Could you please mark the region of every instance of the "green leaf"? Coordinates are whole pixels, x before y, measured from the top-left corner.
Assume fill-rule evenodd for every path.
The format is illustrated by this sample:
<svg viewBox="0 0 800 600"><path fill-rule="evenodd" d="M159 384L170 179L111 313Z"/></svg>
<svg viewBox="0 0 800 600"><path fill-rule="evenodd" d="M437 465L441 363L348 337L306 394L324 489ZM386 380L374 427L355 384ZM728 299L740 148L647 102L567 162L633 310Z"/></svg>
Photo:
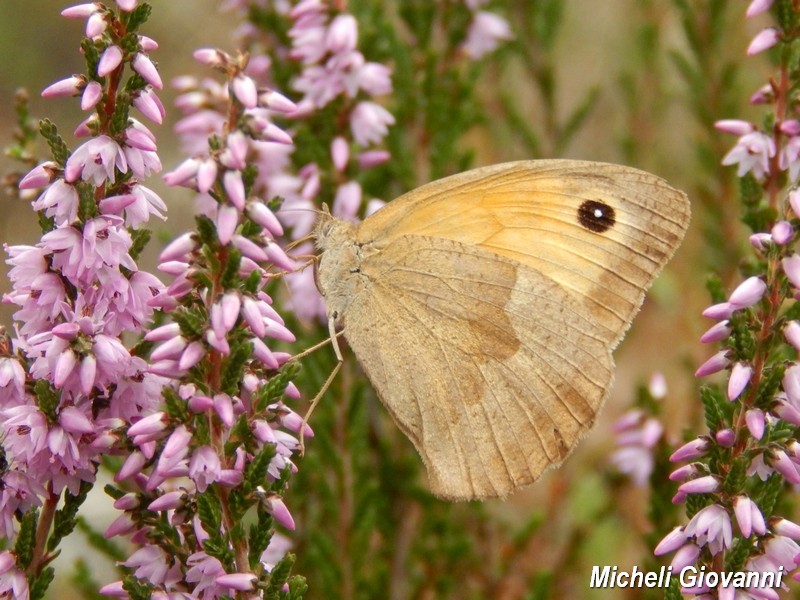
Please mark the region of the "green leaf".
<svg viewBox="0 0 800 600"><path fill-rule="evenodd" d="M38 509L32 509L23 514L20 524L20 527L15 544L14 549L17 556L17 563L21 568L26 569L32 561L39 514Z"/></svg>
<svg viewBox="0 0 800 600"><path fill-rule="evenodd" d="M138 260L141 253L145 248L149 242L152 236L152 231L145 229L138 229L131 232L132 242L131 248L130 248L128 253L134 260Z"/></svg>
<svg viewBox="0 0 800 600"><path fill-rule="evenodd" d="M234 397L238 392L240 383L244 374L245 367L253 352L253 344L249 341L232 344L230 353L225 361L222 369L220 386L222 391Z"/></svg>
<svg viewBox="0 0 800 600"><path fill-rule="evenodd" d="M162 391L162 395L166 412L170 419L179 422L187 422L189 418L186 401L182 400L179 395L177 389L169 386L165 386Z"/></svg>
<svg viewBox="0 0 800 600"><path fill-rule="evenodd" d="M48 119L44 119L39 122L39 127L40 133L47 143L50 148L51 154L54 161L63 166L68 158L70 153L66 144L59 134L56 125Z"/></svg>
<svg viewBox="0 0 800 600"><path fill-rule="evenodd" d="M735 538L731 547L725 554L725 572L741 571L747 558L750 556L754 549L753 543L747 538L742 537L740 538Z"/></svg>
<svg viewBox="0 0 800 600"><path fill-rule="evenodd" d="M47 590L55 577L55 570L50 566L43 568L38 577L33 579L30 586L30 600L40 600L44 597Z"/></svg>
<svg viewBox="0 0 800 600"><path fill-rule="evenodd" d="M273 520L270 514L259 504L257 512L258 521L250 526L248 540L248 557L250 568L255 569L260 563L260 558L272 539L272 534Z"/></svg>
<svg viewBox="0 0 800 600"><path fill-rule="evenodd" d="M237 248L229 247L221 276L221 285L224 290L238 289L241 282L241 277L239 273L241 262L241 253Z"/></svg>
<svg viewBox="0 0 800 600"><path fill-rule="evenodd" d="M725 400L719 388L715 386L703 386L700 390L700 397L704 407L705 420L707 428L711 431L716 431L723 429L729 425L723 410Z"/></svg>
<svg viewBox="0 0 800 600"><path fill-rule="evenodd" d="M47 418L50 423L56 423L58 419L56 411L59 401L59 394L48 382L39 378L34 385L34 392L36 396L38 407Z"/></svg>
<svg viewBox="0 0 800 600"><path fill-rule="evenodd" d="M723 489L730 495L734 495L739 492L743 491L747 480L747 469L749 465L749 460L740 459L734 460L728 473L723 483Z"/></svg>
<svg viewBox="0 0 800 600"><path fill-rule="evenodd" d="M258 486L265 485L267 472L270 462L276 453L276 449L274 445L270 444L265 444L246 467L244 475L244 482L242 486L242 493L249 494Z"/></svg>
<svg viewBox="0 0 800 600"><path fill-rule="evenodd" d="M288 582L289 584L289 591L287 596L287 600L301 600L308 590L308 585L305 578L299 575L295 575L290 578Z"/></svg>
<svg viewBox="0 0 800 600"><path fill-rule="evenodd" d="M85 481L81 481L78 495L72 495L69 491L65 491L63 506L55 512L54 519L53 530L47 544L47 548L51 552L57 548L62 539L71 533L76 525L76 518L78 510L85 500L93 487L93 483Z"/></svg>
<svg viewBox="0 0 800 600"><path fill-rule="evenodd" d="M127 575L122 581L123 588L128 594L131 600L151 600L154 588L142 582L133 575Z"/></svg>
<svg viewBox="0 0 800 600"><path fill-rule="evenodd" d="M196 494L198 510L198 514L201 523L206 531L211 532L219 531L222 519L222 508L216 495L212 493Z"/></svg>
<svg viewBox="0 0 800 600"><path fill-rule="evenodd" d="M152 10L151 4L143 3L137 6L134 10L129 13L120 12L120 17L126 22L128 31L133 32L137 31L150 17Z"/></svg>
<svg viewBox="0 0 800 600"><path fill-rule="evenodd" d="M281 596L281 591L283 587L287 582L295 561L295 556L291 553L287 553L273 569L269 575L269 580L264 593L265 600L280 600Z"/></svg>
<svg viewBox="0 0 800 600"><path fill-rule="evenodd" d="M780 474L773 473L761 487L760 493L755 496L754 499L764 515L772 515L780 493L784 487L784 480Z"/></svg>

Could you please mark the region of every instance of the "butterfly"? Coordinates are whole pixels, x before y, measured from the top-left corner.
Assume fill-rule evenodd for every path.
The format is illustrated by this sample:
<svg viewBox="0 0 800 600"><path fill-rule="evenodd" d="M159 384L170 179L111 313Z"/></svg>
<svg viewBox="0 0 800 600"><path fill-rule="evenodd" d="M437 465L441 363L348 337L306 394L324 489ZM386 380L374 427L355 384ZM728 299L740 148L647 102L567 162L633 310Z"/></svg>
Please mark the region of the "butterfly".
<svg viewBox="0 0 800 600"><path fill-rule="evenodd" d="M432 492L448 500L499 498L538 479L546 469L560 465L591 428L613 382L613 352L642 304L645 292L682 241L691 217L688 197L654 175L625 166L573 160L516 161L480 168L428 183L387 204L359 224L321 214L313 231L319 253L315 280L326 302L331 331L338 326L394 421L412 441L427 467Z"/></svg>

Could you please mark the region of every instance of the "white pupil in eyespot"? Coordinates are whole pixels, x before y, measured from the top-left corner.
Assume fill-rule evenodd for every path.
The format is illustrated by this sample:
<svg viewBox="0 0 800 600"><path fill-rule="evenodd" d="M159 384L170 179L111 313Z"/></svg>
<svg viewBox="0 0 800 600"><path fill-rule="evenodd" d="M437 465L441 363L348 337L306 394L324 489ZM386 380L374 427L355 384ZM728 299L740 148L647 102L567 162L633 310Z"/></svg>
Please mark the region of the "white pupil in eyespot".
<svg viewBox="0 0 800 600"><path fill-rule="evenodd" d="M595 218L599 219L603 217L603 212L601 209L597 208L594 210L594 214Z"/></svg>

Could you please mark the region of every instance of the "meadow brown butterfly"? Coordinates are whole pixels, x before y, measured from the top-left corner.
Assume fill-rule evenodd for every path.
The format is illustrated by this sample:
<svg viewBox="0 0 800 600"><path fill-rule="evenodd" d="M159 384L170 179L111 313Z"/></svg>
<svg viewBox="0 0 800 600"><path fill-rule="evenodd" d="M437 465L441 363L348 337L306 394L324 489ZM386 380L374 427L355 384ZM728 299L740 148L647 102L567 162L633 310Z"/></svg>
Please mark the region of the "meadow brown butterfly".
<svg viewBox="0 0 800 600"><path fill-rule="evenodd" d="M547 468L560 465L591 427L612 383L614 350L641 304L646 290L681 242L691 217L687 196L656 176L629 167L585 161L544 160L516 162L484 167L429 183L398 198L358 224L321 214L314 232L319 255L316 276L332 325L339 326L385 406L424 458L433 493L453 501L502 496L537 479Z"/></svg>

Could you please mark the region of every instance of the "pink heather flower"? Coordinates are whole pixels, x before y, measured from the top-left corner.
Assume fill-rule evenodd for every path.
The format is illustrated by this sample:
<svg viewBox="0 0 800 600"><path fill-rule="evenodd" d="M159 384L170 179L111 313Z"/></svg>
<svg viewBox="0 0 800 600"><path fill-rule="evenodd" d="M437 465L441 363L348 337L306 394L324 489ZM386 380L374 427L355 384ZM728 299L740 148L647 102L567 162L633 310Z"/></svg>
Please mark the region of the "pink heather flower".
<svg viewBox="0 0 800 600"><path fill-rule="evenodd" d="M226 245L230 242L239 223L239 212L235 206L227 205L221 205L218 210L215 221L217 229L217 235L221 244Z"/></svg>
<svg viewBox="0 0 800 600"><path fill-rule="evenodd" d="M188 370L200 362L206 354L205 346L199 341L194 341L189 344L181 355L178 364L178 368L182 371Z"/></svg>
<svg viewBox="0 0 800 600"><path fill-rule="evenodd" d="M30 594L27 577L23 571L16 567L16 561L10 551L4 551L0 556L2 559L2 569L0 572L0 597L27 600Z"/></svg>
<svg viewBox="0 0 800 600"><path fill-rule="evenodd" d="M800 350L800 322L793 320L786 323L783 331L785 339L796 349Z"/></svg>
<svg viewBox="0 0 800 600"><path fill-rule="evenodd" d="M788 537L794 540L800 540L800 525L783 518L778 518L773 521L770 524L771 529L777 534Z"/></svg>
<svg viewBox="0 0 800 600"><path fill-rule="evenodd" d="M123 50L117 46L113 45L106 48L106 49L101 56L97 66L97 74L101 77L105 77L119 67L123 59Z"/></svg>
<svg viewBox="0 0 800 600"><path fill-rule="evenodd" d="M216 578L216 584L222 587L242 591L249 591L255 589L255 585L257 578L251 573L235 573L222 575Z"/></svg>
<svg viewBox="0 0 800 600"><path fill-rule="evenodd" d="M765 417L763 411L755 408L747 411L745 415L746 420L746 424L750 433L755 439L760 440L763 436L765 428Z"/></svg>
<svg viewBox="0 0 800 600"><path fill-rule="evenodd" d="M697 474L698 474L698 470L695 464L689 464L678 468L671 473L670 472L669 479L672 481L686 481L690 479L694 479Z"/></svg>
<svg viewBox="0 0 800 600"><path fill-rule="evenodd" d="M667 384L666 379L662 373L658 372L654 372L651 377L648 383L648 391L653 398L657 400L660 400L665 398L667 394Z"/></svg>
<svg viewBox="0 0 800 600"><path fill-rule="evenodd" d="M142 113L145 117L158 124L161 124L165 115L165 109L161 101L149 85L136 93L132 100L133 106Z"/></svg>
<svg viewBox="0 0 800 600"><path fill-rule="evenodd" d="M259 102L265 107L278 112L289 113L296 111L298 107L294 102L282 94L273 90L269 90L259 95Z"/></svg>
<svg viewBox="0 0 800 600"><path fill-rule="evenodd" d="M81 91L86 81L84 76L75 75L74 76L58 81L45 88L41 93L42 97L48 98L57 97L65 97L77 96Z"/></svg>
<svg viewBox="0 0 800 600"><path fill-rule="evenodd" d="M760 233L755 233L749 236L749 241L752 246L756 249L760 251L764 251L767 247L773 243L772 235L762 232L758 232Z"/></svg>
<svg viewBox="0 0 800 600"><path fill-rule="evenodd" d="M141 76L145 81L156 89L163 89L163 84L159 74L155 66L147 55L140 52L135 55L131 63L131 66L135 72Z"/></svg>
<svg viewBox="0 0 800 600"><path fill-rule="evenodd" d="M782 387L790 402L797 407L800 407L800 364L796 363L792 363L785 371L782 381Z"/></svg>
<svg viewBox="0 0 800 600"><path fill-rule="evenodd" d="M356 19L352 15L346 14L338 14L331 22L328 28L325 43L328 50L333 53L338 53L347 52L355 50L358 39L358 25Z"/></svg>
<svg viewBox="0 0 800 600"><path fill-rule="evenodd" d="M798 466L792 461L784 450L776 450L771 453L771 458L768 463L782 475L790 483L795 485L800 484L800 472L798 472Z"/></svg>
<svg viewBox="0 0 800 600"><path fill-rule="evenodd" d="M106 30L108 23L103 13L99 12L92 13L87 20L85 30L86 36L93 39L99 37Z"/></svg>
<svg viewBox="0 0 800 600"><path fill-rule="evenodd" d="M64 226L77 220L78 209L79 205L79 197L75 187L67 183L62 179L56 179L32 204L32 208L37 211L44 211L45 215L54 219L56 226Z"/></svg>
<svg viewBox="0 0 800 600"><path fill-rule="evenodd" d="M756 131L756 127L751 123L746 121L734 119L726 119L722 120L715 121L714 127L720 131L734 135L741 136Z"/></svg>
<svg viewBox="0 0 800 600"><path fill-rule="evenodd" d="M762 514L757 505L748 497L743 495L738 495L734 502L734 511L739 528L743 535L747 538L754 532L759 535L766 535L766 524Z"/></svg>
<svg viewBox="0 0 800 600"><path fill-rule="evenodd" d="M747 9L746 13L746 17L750 18L767 11L771 6L774 0L752 0Z"/></svg>
<svg viewBox="0 0 800 600"><path fill-rule="evenodd" d="M779 165L781 169L789 171L789 177L791 181L795 182L800 171L800 136L793 136L788 141L783 148L779 157Z"/></svg>
<svg viewBox="0 0 800 600"><path fill-rule="evenodd" d="M747 55L752 56L768 49L776 45L780 40L780 32L775 28L768 28L763 30L754 37L747 49Z"/></svg>
<svg viewBox="0 0 800 600"><path fill-rule="evenodd" d="M18 185L20 190L27 190L43 188L51 183L58 169L58 165L52 161L47 161L36 166L21 179Z"/></svg>
<svg viewBox="0 0 800 600"><path fill-rule="evenodd" d="M349 160L349 145L346 139L342 136L338 136L331 142L331 155L333 164L335 169L340 172L343 172L346 167Z"/></svg>
<svg viewBox="0 0 800 600"><path fill-rule="evenodd" d="M367 146L371 143L378 143L388 134L388 126L395 123L394 117L383 107L373 102L367 101L362 101L357 104L350 116L350 122L351 128L355 141L362 146Z"/></svg>
<svg viewBox="0 0 800 600"><path fill-rule="evenodd" d="M730 317L736 309L735 307L728 302L723 302L711 306L705 309L702 313L703 316L715 319L729 319Z"/></svg>
<svg viewBox="0 0 800 600"><path fill-rule="evenodd" d="M197 189L202 193L206 193L212 188L216 181L218 170L217 162L210 158L200 161L196 172L197 180Z"/></svg>
<svg viewBox="0 0 800 600"><path fill-rule="evenodd" d="M732 447L735 443L736 439L736 434L731 428L727 428L721 430L716 433L715 438L718 444L723 447L728 448Z"/></svg>
<svg viewBox="0 0 800 600"><path fill-rule="evenodd" d="M134 573L137 578L145 580L157 586L163 584L168 578L181 577L177 574L170 574L170 566L178 567L177 563L171 560L158 546L148 545L134 552L128 560L122 563L125 566L135 570Z"/></svg>
<svg viewBox="0 0 800 600"><path fill-rule="evenodd" d="M60 14L64 17L70 19L83 19L87 18L102 8L103 8L103 4L95 2L96 3L85 3L69 7L62 10Z"/></svg>
<svg viewBox="0 0 800 600"><path fill-rule="evenodd" d="M719 480L714 475L707 475L686 482L679 486L678 491L686 494L701 493L711 493L717 491L720 486Z"/></svg>
<svg viewBox="0 0 800 600"><path fill-rule="evenodd" d="M99 102L102 97L103 88L97 81L91 81L86 85L81 98L81 110L88 110L94 107Z"/></svg>
<svg viewBox="0 0 800 600"><path fill-rule="evenodd" d="M800 189L794 189L789 192L788 199L789 203L795 216L798 217L800 216Z"/></svg>
<svg viewBox="0 0 800 600"><path fill-rule="evenodd" d="M730 296L729 301L731 305L738 309L750 307L758 302L763 297L766 292L766 283L759 277L754 276L747 279L737 286Z"/></svg>
<svg viewBox="0 0 800 600"><path fill-rule="evenodd" d="M726 319L716 324L707 330L700 339L700 343L708 343L717 342L726 339L730 336L732 329L729 324L729 320Z"/></svg>
<svg viewBox="0 0 800 600"><path fill-rule="evenodd" d="M796 253L789 257L782 258L782 266L785 274L795 288L800 288L800 256Z"/></svg>
<svg viewBox="0 0 800 600"><path fill-rule="evenodd" d="M755 456L748 467L747 474L750 477L757 475L764 482L775 471L767 464L764 453Z"/></svg>
<svg viewBox="0 0 800 600"><path fill-rule="evenodd" d="M688 541L688 539L683 526L677 526L662 539L656 547L653 552L655 556L661 556L679 549Z"/></svg>
<svg viewBox="0 0 800 600"><path fill-rule="evenodd" d="M675 572L679 572L684 568L695 563L700 555L701 549L697 544L692 543L688 543L684 545L677 551L670 564Z"/></svg>
<svg viewBox="0 0 800 600"><path fill-rule="evenodd" d="M695 375L697 377L702 377L716 373L726 368L730 364L730 360L727 357L728 350L722 350L711 357L696 370Z"/></svg>
<svg viewBox="0 0 800 600"><path fill-rule="evenodd" d="M678 462L701 457L706 453L710 446L710 444L708 440L704 438L697 438L688 442L682 446L671 455L669 460L672 462Z"/></svg>
<svg viewBox="0 0 800 600"><path fill-rule="evenodd" d="M697 545L701 547L707 545L713 556L725 549L730 547L732 542L732 527L730 517L726 509L717 504L712 504L700 510L690 521L685 528L686 537L695 537Z"/></svg>
<svg viewBox="0 0 800 600"><path fill-rule="evenodd" d="M780 535L776 535L767 540L764 546L766 550L765 555L777 565L782 566L785 570L789 571L793 570L796 566L795 558L800 554L800 547L793 539Z"/></svg>
<svg viewBox="0 0 800 600"><path fill-rule="evenodd" d="M391 154L385 150L370 150L358 154L357 157L358 164L361 169L367 169L385 163L391 158Z"/></svg>
<svg viewBox="0 0 800 600"><path fill-rule="evenodd" d="M243 74L239 74L231 81L231 87L234 95L242 104L246 108L251 109L256 107L258 103L258 93L255 81L251 78Z"/></svg>
<svg viewBox="0 0 800 600"><path fill-rule="evenodd" d="M509 23L501 17L493 13L485 11L480 11L475 14L463 46L465 52L471 59L477 60L497 49L500 42L512 39L513 35Z"/></svg>
<svg viewBox="0 0 800 600"><path fill-rule="evenodd" d="M739 397L749 383L752 375L752 366L738 361L732 368L727 391L728 398L731 402Z"/></svg>
<svg viewBox="0 0 800 600"><path fill-rule="evenodd" d="M191 459L189 463L189 476L195 483L199 492L205 492L208 486L220 479L221 471L221 463L219 458L215 451L209 446L202 446L194 451Z"/></svg>
<svg viewBox="0 0 800 600"><path fill-rule="evenodd" d="M775 155L776 149L774 140L769 136L759 131L742 135L734 147L722 160L722 165L729 165L738 164L737 176L741 177L751 171L757 179L762 179L769 169L769 159Z"/></svg>
<svg viewBox="0 0 800 600"><path fill-rule="evenodd" d="M283 228L275 215L263 202L257 201L249 201L246 206L247 214L251 219L262 227L274 237L279 237L283 235Z"/></svg>
<svg viewBox="0 0 800 600"><path fill-rule="evenodd" d="M230 201L239 211L244 210L245 202L245 189L240 170L227 170L223 176L223 185Z"/></svg>
<svg viewBox="0 0 800 600"><path fill-rule="evenodd" d="M109 137L104 135L92 139L79 146L68 159L64 171L64 179L71 184L79 178L85 181L91 181L95 187L101 187L107 180L114 184L116 177L116 170L125 174L128 170L127 158L118 143Z"/></svg>
<svg viewBox="0 0 800 600"><path fill-rule="evenodd" d="M295 522L284 502L279 496L273 494L266 497L264 501L268 511L272 515L276 522L290 530L295 530Z"/></svg>
<svg viewBox="0 0 800 600"><path fill-rule="evenodd" d="M158 512L180 509L184 506L186 498L186 493L182 490L175 490L177 491L167 492L151 502L147 507L148 510Z"/></svg>
<svg viewBox="0 0 800 600"><path fill-rule="evenodd" d="M360 184L354 181L349 181L339 186L336 192L332 209L334 215L347 220L357 221L357 211L361 205L362 195L362 190Z"/></svg>
<svg viewBox="0 0 800 600"><path fill-rule="evenodd" d="M788 221L780 221L774 225L771 231L771 236L775 243L779 245L784 245L790 242L794 234L792 226ZM798 163L798 168L800 168L800 163Z"/></svg>

